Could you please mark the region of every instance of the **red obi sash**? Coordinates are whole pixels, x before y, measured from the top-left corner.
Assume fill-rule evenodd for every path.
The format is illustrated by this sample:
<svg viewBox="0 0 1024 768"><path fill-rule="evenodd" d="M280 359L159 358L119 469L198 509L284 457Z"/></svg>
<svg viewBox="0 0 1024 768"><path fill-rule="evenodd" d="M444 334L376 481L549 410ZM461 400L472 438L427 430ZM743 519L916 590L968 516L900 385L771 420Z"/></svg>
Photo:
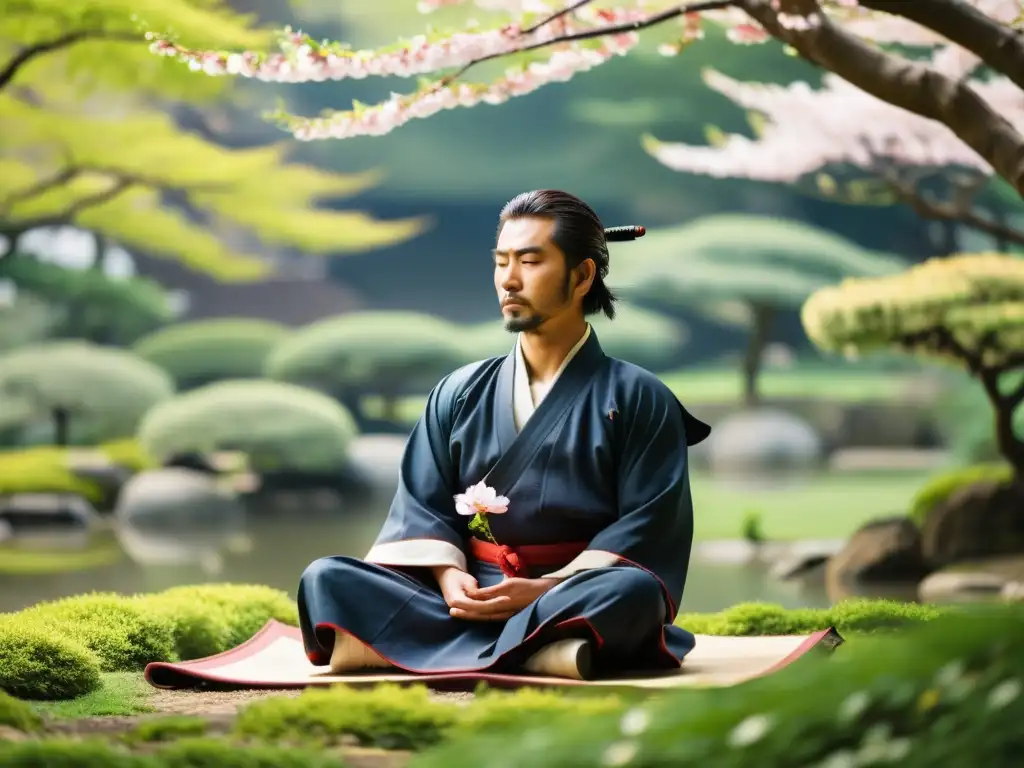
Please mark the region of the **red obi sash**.
<svg viewBox="0 0 1024 768"><path fill-rule="evenodd" d="M587 543L565 543L542 545L524 545L514 548L488 542L474 537L469 540L471 554L478 560L499 566L503 574L510 577L522 576L532 567L542 567L561 566L571 561L588 547Z"/></svg>

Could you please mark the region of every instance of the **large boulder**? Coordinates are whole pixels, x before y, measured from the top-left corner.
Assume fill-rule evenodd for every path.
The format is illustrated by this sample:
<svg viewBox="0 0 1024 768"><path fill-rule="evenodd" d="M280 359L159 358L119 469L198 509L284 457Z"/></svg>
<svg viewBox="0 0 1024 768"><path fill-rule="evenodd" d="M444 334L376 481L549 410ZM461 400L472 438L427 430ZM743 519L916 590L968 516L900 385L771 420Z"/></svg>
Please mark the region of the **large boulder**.
<svg viewBox="0 0 1024 768"><path fill-rule="evenodd" d="M170 467L142 472L128 481L123 488L114 513L118 540L134 561L151 565L199 564L214 570L222 552L248 546L246 536L247 514L242 502L216 476L180 467Z"/></svg>
<svg viewBox="0 0 1024 768"><path fill-rule="evenodd" d="M742 475L749 474L773 475L811 471L821 467L825 453L825 446L817 431L807 421L789 412L770 407L736 413L717 423L708 441L707 459L713 472Z"/></svg>
<svg viewBox="0 0 1024 768"><path fill-rule="evenodd" d="M930 509L921 526L922 552L929 565L938 568L966 560L1001 555L1024 553L1024 489L1019 485L1001 483L997 481L982 481L958 490Z"/></svg>
<svg viewBox="0 0 1024 768"><path fill-rule="evenodd" d="M928 570L921 551L921 535L914 523L905 517L893 517L872 521L865 525L852 536L842 550L830 558L826 566L826 582L829 594L848 594L851 588L865 584L916 582L926 575Z"/></svg>

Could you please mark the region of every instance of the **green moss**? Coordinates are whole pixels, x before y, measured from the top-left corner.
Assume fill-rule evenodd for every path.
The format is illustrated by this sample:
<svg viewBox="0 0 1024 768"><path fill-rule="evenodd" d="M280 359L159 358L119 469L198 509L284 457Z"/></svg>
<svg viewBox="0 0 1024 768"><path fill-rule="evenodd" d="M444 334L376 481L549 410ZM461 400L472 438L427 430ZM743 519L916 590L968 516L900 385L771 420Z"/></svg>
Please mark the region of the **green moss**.
<svg viewBox="0 0 1024 768"><path fill-rule="evenodd" d="M95 503L103 498L103 491L96 483L77 477L68 465L66 450L54 447L40 447L23 450L0 452L0 495L24 493L63 493L80 495Z"/></svg>
<svg viewBox="0 0 1024 768"><path fill-rule="evenodd" d="M734 636L779 635L804 634L834 626L840 633L864 633L928 621L958 610L956 606L940 607L895 601L858 598L840 602L828 609L787 609L777 604L759 603L742 603L716 614L680 614L675 623L696 634Z"/></svg>
<svg viewBox="0 0 1024 768"><path fill-rule="evenodd" d="M188 594L176 594L159 593L151 595L139 595L134 598L142 611L158 619L171 628L176 658L183 660L202 658L225 651L238 644L231 642L236 634L231 624L233 616L220 611L213 611L208 604L196 600Z"/></svg>
<svg viewBox="0 0 1024 768"><path fill-rule="evenodd" d="M530 723L543 723L555 718L571 715L580 719L622 710L622 697L605 693L595 693L591 695L571 695L549 690L522 689L511 693L490 691L479 693L471 703L461 709L450 732L454 736L495 732L503 730L515 731Z"/></svg>
<svg viewBox="0 0 1024 768"><path fill-rule="evenodd" d="M21 699L46 700L67 699L86 694L99 688L101 683L99 666L95 657L83 647L64 636L47 632L20 622L15 614L0 618L0 690Z"/></svg>
<svg viewBox="0 0 1024 768"><path fill-rule="evenodd" d="M271 618L293 626L299 625L296 602L281 590L259 585L229 584L206 584L172 588L153 597L156 602L167 601L171 603L191 602L198 606L204 606L209 613L221 616L228 628L225 650L236 646L249 639Z"/></svg>
<svg viewBox="0 0 1024 768"><path fill-rule="evenodd" d="M560 717L512 735L480 733L451 742L413 759L414 768L498 768L552 768L565 765L708 766L757 765L761 768L864 765L899 763L902 768L930 768L937 765L982 765L986 768L1007 768L1020 762L1015 753L1023 744L1019 726L1024 717L1024 613L1019 607L973 608L895 633L860 639L829 659L805 660L766 678L729 688L669 691L638 705L625 706L617 712L584 718Z"/></svg>
<svg viewBox="0 0 1024 768"><path fill-rule="evenodd" d="M343 763L340 757L289 748L265 746L237 746L210 739L188 739L167 744L148 754L131 754L121 746L96 739L83 741L66 739L0 742L0 767L21 768L341 768Z"/></svg>
<svg viewBox="0 0 1024 768"><path fill-rule="evenodd" d="M38 713L28 704L0 690L0 726L10 727L23 732L29 733L39 731L44 723Z"/></svg>
<svg viewBox="0 0 1024 768"><path fill-rule="evenodd" d="M981 482L1007 483L1012 479L1012 468L1003 463L991 463L974 465L946 472L936 476L923 486L913 499L909 515L918 525L922 525L930 512L941 503L960 490L974 484Z"/></svg>
<svg viewBox="0 0 1024 768"><path fill-rule="evenodd" d="M135 729L125 736L126 743L146 743L175 741L180 739L204 736L208 730L209 722L200 717L184 716L171 716L152 719L140 723Z"/></svg>
<svg viewBox="0 0 1024 768"><path fill-rule="evenodd" d="M311 740L334 742L345 736L355 737L363 745L395 749L416 749L438 743L455 723L459 712L454 705L431 702L426 688L383 685L367 690L339 687L328 689L312 689L295 698L270 698L251 704L241 711L235 724L235 730L238 735L269 741L281 740L299 742Z"/></svg>
<svg viewBox="0 0 1024 768"><path fill-rule="evenodd" d="M146 612L143 607L130 598L110 593L92 593L39 604L18 614L19 619L54 634L71 638L79 642L95 654L104 672L140 671L150 662L167 660L174 657L174 637L171 626L159 617Z"/></svg>
<svg viewBox="0 0 1024 768"><path fill-rule="evenodd" d="M100 687L89 693L70 699L34 703L35 709L53 719L71 720L89 717L129 716L152 711L147 703L149 696L154 690L136 671L126 673L102 673Z"/></svg>

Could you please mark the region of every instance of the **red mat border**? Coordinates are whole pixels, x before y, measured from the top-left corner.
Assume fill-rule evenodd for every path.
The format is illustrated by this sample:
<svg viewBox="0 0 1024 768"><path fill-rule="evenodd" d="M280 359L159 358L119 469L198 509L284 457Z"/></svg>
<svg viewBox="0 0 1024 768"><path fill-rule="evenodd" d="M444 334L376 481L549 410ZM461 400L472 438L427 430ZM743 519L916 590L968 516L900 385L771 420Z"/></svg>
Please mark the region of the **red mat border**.
<svg viewBox="0 0 1024 768"><path fill-rule="evenodd" d="M277 639L285 637L301 641L300 629L270 619L257 633L237 647L205 658L181 662L151 662L145 669L144 678L152 686L161 689L182 689L210 687L244 689L292 689L337 684L334 680L326 679L321 682L314 678L303 682L270 684L226 678L205 670L226 657L241 660L252 656ZM416 675L413 679L387 682L396 685L425 685L436 690L459 691L472 690L481 683L497 688L590 686L604 688L616 687L610 680L606 685L596 686L588 682L569 679L481 672ZM756 677L763 677L781 670L813 650L824 650L829 653L845 641L832 627L810 634L792 653ZM344 685L355 687L380 685L380 672L372 672L365 675L349 675ZM638 690L637 686L622 685L627 688ZM395 674L411 674L399 671Z"/></svg>

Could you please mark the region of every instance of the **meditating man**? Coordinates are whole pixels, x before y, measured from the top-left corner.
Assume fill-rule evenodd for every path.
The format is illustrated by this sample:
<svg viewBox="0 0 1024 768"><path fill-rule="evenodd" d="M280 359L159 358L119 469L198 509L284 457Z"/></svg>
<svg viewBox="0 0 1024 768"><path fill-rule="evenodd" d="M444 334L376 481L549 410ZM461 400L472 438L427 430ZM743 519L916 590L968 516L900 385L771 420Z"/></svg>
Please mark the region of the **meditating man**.
<svg viewBox="0 0 1024 768"><path fill-rule="evenodd" d="M665 385L647 371L605 355L586 317L601 312L613 319L615 298L605 284L609 263L606 233L597 215L586 203L567 193L543 189L517 196L500 212L493 280L507 329L517 335L511 354L462 367L437 383L408 441L402 462L399 486L379 536L366 558L330 557L313 562L302 576L297 595L301 627L309 660L339 673L378 667L413 673L487 672L588 678L619 673L676 669L694 645L693 634L673 625L688 569L694 527L686 448L706 438L711 428L690 415Z"/></svg>

